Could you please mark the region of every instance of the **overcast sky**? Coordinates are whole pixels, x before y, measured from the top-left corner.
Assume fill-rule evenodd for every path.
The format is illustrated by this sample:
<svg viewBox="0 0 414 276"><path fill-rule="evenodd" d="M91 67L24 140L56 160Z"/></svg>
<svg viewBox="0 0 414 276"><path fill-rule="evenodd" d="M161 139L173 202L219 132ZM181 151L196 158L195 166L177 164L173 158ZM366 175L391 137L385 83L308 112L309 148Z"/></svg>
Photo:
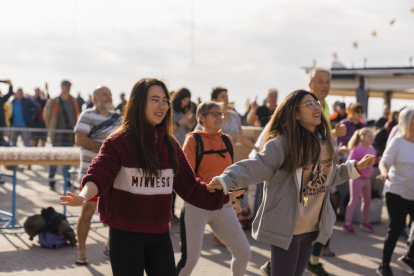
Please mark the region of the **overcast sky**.
<svg viewBox="0 0 414 276"><path fill-rule="evenodd" d="M112 90L115 104L119 102L119 93L124 90L128 95L135 82L143 77L155 77L165 79L171 91L183 86L190 88L195 100L199 95L204 100L208 99L213 86L223 86L228 88L230 101L235 101L238 112L243 113L246 98L263 100L269 87L278 88L281 98L296 89L307 88L308 79L301 66L311 66L314 59L318 66L329 67L333 60L332 53L336 52L341 62L348 67L362 67L366 57L368 66L408 66L410 56L414 56L414 13L409 12L414 6L413 0L386 1L382 0L350 0L346 1L322 0L269 0L255 1L215 0L205 1L197 0L117 1L89 0L79 1L15 0L1 1L0 22L0 79L10 78L16 87L23 87L25 92L32 93L34 88L48 82L52 97L60 93L59 86L61 79L68 79L73 83L72 90L74 96L79 90L83 96L90 94L96 85L106 85ZM358 44L357 50L351 45L355 40ZM372 31L377 31L377 38L371 35ZM395 25L388 24L395 18ZM1 88L4 92L6 87L2 84Z"/></svg>

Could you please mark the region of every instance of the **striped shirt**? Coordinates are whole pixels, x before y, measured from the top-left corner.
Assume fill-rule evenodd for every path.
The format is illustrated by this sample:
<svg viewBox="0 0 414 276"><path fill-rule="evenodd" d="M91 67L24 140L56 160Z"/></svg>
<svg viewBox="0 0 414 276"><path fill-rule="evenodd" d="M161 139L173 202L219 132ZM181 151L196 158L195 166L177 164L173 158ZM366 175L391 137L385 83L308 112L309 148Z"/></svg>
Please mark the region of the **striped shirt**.
<svg viewBox="0 0 414 276"><path fill-rule="evenodd" d="M97 142L103 143L109 134L115 130L121 125L122 119L122 115L118 114L119 113L113 111L109 111L109 117L102 116L95 108L91 108L83 111L80 115L77 123L74 129L74 132L79 132L88 134L88 138L90 138ZM85 176L88 168L92 160L99 152L99 150L95 150L87 149L81 146L81 160L79 178L79 182Z"/></svg>

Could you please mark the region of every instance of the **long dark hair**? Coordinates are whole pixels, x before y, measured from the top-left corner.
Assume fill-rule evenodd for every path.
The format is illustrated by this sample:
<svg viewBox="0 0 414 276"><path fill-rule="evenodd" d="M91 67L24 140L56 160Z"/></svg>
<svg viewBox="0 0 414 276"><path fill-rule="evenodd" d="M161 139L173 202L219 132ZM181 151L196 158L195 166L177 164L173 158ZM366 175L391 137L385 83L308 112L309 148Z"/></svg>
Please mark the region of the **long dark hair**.
<svg viewBox="0 0 414 276"><path fill-rule="evenodd" d="M180 89L174 92L171 97L172 105L174 111L182 113L187 113L191 108L191 100L186 107L181 107L181 102L184 98L188 98L187 97L191 99L191 92L186 88L180 88Z"/></svg>
<svg viewBox="0 0 414 276"><path fill-rule="evenodd" d="M170 98L166 85L160 80L153 78L143 78L136 83L131 91L130 98L126 105L124 114L123 123L117 132L124 133L133 141L134 153L137 159L137 167L143 170L144 176L155 177L159 177L161 168L157 162L153 152L148 146L154 138L147 135L150 124L146 118L146 109L148 102L147 98L149 89L152 86L160 86L164 91L167 98ZM172 115L171 107L167 112L164 119L160 124L166 124L166 135L165 139L168 149L169 156L172 162L174 173L175 175L178 171L177 144L173 136Z"/></svg>
<svg viewBox="0 0 414 276"><path fill-rule="evenodd" d="M328 148L333 158L334 165L336 162L336 152L334 148L334 143L329 124L321 112L321 123L316 128L315 134L309 131L299 124L296 117L301 101L306 95L310 95L316 100L317 100L316 96L307 91L301 90L297 90L288 95L277 108L271 119L269 129L265 137L264 144L271 139L281 135L285 136L288 142L289 148L288 150L289 154L280 168L292 172L301 167L304 167L310 164L318 162L320 155L321 147L316 133L320 133L324 141L328 143Z"/></svg>

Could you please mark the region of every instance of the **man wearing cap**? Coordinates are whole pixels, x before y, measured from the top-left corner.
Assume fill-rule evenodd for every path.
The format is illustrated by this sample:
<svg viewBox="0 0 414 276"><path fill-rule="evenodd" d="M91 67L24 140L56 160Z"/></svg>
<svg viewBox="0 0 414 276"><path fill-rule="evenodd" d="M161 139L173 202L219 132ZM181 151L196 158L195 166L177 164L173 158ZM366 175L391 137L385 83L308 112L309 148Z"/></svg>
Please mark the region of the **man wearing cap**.
<svg viewBox="0 0 414 276"><path fill-rule="evenodd" d="M43 113L43 117L47 128L52 129L71 130L71 133L57 133L51 132L50 136L54 147L74 147L74 137L73 130L79 116L79 108L76 99L70 95L71 83L65 79L61 84L62 93L58 97L49 99L46 104ZM53 179L56 173L57 166L50 166L48 179ZM55 181L50 180L49 185L51 190L55 191ZM65 173L69 170L70 166L63 166L63 173Z"/></svg>

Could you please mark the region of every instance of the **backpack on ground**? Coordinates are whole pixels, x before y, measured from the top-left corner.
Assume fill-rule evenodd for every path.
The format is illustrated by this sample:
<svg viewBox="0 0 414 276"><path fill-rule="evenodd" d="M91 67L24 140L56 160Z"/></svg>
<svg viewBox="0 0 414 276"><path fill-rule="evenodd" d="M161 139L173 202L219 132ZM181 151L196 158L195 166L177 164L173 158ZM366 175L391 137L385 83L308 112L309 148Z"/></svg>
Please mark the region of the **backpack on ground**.
<svg viewBox="0 0 414 276"><path fill-rule="evenodd" d="M39 242L41 246L46 248L53 249L58 249L60 248L67 243L67 239L64 235L60 235L54 234L50 232L46 231L45 231L38 234L39 238Z"/></svg>
<svg viewBox="0 0 414 276"><path fill-rule="evenodd" d="M24 228L25 232L29 235L29 239L32 240L33 240L33 238L41 232L46 231L46 223L42 215L35 215L28 217L24 223Z"/></svg>

